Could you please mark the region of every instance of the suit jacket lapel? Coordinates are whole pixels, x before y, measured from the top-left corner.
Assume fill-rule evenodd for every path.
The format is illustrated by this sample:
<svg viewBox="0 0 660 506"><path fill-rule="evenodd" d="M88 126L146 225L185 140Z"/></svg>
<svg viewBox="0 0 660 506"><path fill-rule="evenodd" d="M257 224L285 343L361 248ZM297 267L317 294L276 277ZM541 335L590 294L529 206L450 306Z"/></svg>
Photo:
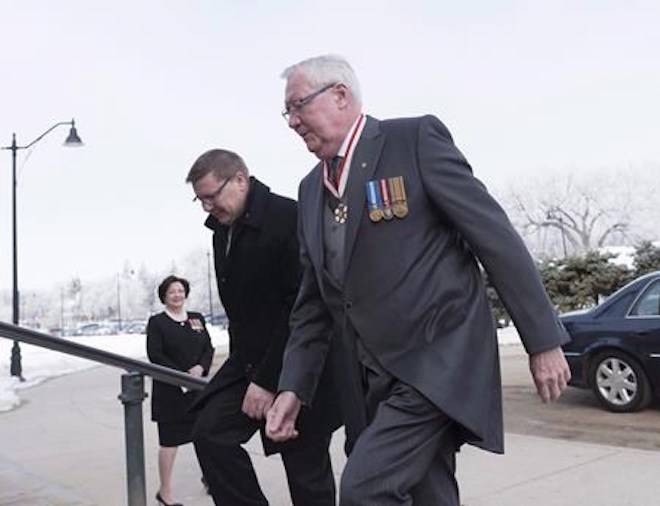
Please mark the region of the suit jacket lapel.
<svg viewBox="0 0 660 506"><path fill-rule="evenodd" d="M366 204L366 184L373 176L382 150L385 139L379 128L379 121L367 115L367 121L354 152L351 164L348 183L346 188L348 208L348 217L344 255L345 261L345 273L348 267L359 227Z"/></svg>

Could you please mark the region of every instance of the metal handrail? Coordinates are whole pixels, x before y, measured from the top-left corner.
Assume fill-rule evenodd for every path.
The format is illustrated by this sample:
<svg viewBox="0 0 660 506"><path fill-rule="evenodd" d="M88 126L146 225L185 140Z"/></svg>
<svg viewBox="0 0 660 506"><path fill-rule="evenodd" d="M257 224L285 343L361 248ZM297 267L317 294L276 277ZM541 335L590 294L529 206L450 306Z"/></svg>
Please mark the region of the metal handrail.
<svg viewBox="0 0 660 506"><path fill-rule="evenodd" d="M156 380L190 389L201 390L208 384L208 380L190 375L177 370L113 353L3 322L0 322L0 337L18 341L123 369L128 372L121 377L121 392L118 398L124 406L126 462L127 506L146 506L146 486L144 456L144 444L142 410L142 403L146 396L144 389L144 374Z"/></svg>
<svg viewBox="0 0 660 506"><path fill-rule="evenodd" d="M193 376L180 371L156 364L135 359L45 334L29 329L2 322L0 322L0 337L22 342L87 359L126 370L128 372L137 372L163 382L192 389L201 390L208 383L207 379Z"/></svg>

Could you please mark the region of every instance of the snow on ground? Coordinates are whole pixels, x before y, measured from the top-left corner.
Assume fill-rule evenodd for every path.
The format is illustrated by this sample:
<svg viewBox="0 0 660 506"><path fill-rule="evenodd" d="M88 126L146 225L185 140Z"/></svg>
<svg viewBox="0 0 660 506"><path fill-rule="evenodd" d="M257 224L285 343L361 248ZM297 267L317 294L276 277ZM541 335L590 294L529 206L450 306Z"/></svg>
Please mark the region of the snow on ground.
<svg viewBox="0 0 660 506"><path fill-rule="evenodd" d="M0 412L10 410L20 405L19 391L39 384L48 379L95 367L99 363L27 344L20 343L24 382L20 382L17 378L10 376L9 367L13 341L0 337ZM123 334L118 335L68 337L64 339L78 343L133 358L141 359L146 361L146 336L141 334ZM228 339L227 331L218 327L208 326L213 345L217 349L227 345Z"/></svg>
<svg viewBox="0 0 660 506"><path fill-rule="evenodd" d="M504 328L498 329L498 341L500 346L510 346L521 345L520 338L516 329L513 325Z"/></svg>
<svg viewBox="0 0 660 506"><path fill-rule="evenodd" d="M19 406L21 402L19 394L21 390L32 387L52 378L91 368L99 365L92 361L41 348L31 345L20 343L23 371L25 382L21 382L16 378L10 376L9 369L12 341L0 337L0 412L10 410ZM146 360L145 336L138 334L125 335L70 337L66 339L82 344L133 358ZM520 339L514 326L498 329L498 339L500 346L514 346L520 344ZM227 345L228 341L227 331L218 327L209 326L212 342L216 350Z"/></svg>

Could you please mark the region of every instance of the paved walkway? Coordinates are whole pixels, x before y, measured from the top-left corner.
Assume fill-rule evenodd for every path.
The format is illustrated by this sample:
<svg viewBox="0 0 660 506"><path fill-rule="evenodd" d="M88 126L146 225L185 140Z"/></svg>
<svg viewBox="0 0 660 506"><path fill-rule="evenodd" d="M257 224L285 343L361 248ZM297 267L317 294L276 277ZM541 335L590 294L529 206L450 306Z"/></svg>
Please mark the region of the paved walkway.
<svg viewBox="0 0 660 506"><path fill-rule="evenodd" d="M0 505L23 506L85 506L89 505L114 506L126 504L125 462L122 406L118 399L121 370L107 367L98 368L55 379L21 393L24 403L20 408L0 415ZM526 436L506 434L507 455L496 456L468 447L459 454L458 464L463 503L467 506L564 506L573 504L607 506L651 506L660 504L660 453ZM190 444L180 449L175 470L175 485L178 497L187 506L207 506L213 504L200 485L200 471ZM255 437L248 445L264 490L274 506L285 506L289 504L282 465L278 457L263 458L259 441ZM157 485L157 437L154 424L149 421L149 402L144 404L146 465L148 504L156 504L153 499ZM344 464L341 429L335 436L332 447L335 471L338 477Z"/></svg>

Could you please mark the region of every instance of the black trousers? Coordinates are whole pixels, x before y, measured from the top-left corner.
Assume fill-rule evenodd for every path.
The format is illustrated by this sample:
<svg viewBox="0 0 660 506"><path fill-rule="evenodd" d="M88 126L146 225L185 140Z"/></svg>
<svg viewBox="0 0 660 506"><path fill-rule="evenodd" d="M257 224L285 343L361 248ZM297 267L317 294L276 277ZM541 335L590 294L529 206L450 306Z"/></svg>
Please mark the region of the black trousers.
<svg viewBox="0 0 660 506"><path fill-rule="evenodd" d="M199 412L193 435L193 440L198 459L215 504L225 506L267 506L268 502L260 487L249 454L241 447L259 430L263 431L263 423L250 419L240 410L248 384L247 380L242 379L233 382L212 395L205 403ZM331 434L314 436L308 434L292 444L284 445L281 454L285 469L293 506L335 506L335 484L328 450Z"/></svg>
<svg viewBox="0 0 660 506"><path fill-rule="evenodd" d="M352 430L354 434L359 433L352 448L342 475L340 491L340 506L459 506L459 494L455 474L455 455L460 445L454 422L416 390L393 377L379 367L370 368L360 364L362 373L364 407L367 421L366 427Z"/></svg>

